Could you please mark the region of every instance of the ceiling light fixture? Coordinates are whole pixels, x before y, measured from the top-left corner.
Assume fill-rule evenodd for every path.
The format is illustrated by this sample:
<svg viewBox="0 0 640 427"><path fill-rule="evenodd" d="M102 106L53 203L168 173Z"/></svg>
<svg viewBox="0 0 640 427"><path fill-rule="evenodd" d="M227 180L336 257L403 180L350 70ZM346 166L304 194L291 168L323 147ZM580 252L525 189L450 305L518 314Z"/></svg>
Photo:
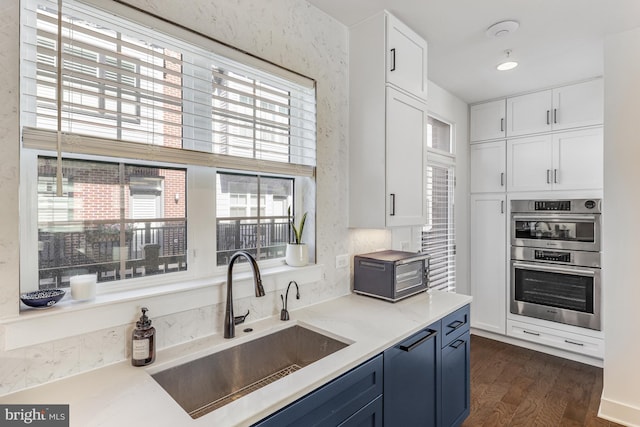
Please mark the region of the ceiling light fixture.
<svg viewBox="0 0 640 427"><path fill-rule="evenodd" d="M510 57L512 51L509 49L505 51L506 57L504 61L497 65L497 70L501 71L505 71L513 69L517 67L518 66L518 62L512 60Z"/></svg>
<svg viewBox="0 0 640 427"><path fill-rule="evenodd" d="M485 34L490 38L503 38L511 34L516 31L519 27L519 22L512 20L508 20L504 21L498 22L492 25L486 30Z"/></svg>

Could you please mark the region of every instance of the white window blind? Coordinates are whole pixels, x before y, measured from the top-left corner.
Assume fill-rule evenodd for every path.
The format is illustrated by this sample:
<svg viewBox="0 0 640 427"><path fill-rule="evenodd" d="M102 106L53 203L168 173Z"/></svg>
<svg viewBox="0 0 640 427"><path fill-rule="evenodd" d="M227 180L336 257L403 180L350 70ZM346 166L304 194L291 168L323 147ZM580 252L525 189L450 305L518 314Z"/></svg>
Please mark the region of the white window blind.
<svg viewBox="0 0 640 427"><path fill-rule="evenodd" d="M427 223L422 230L422 251L427 253L431 256L430 260L429 285L431 289L455 291L455 217L454 213L455 159L451 154L452 150L451 135L451 125L429 117L428 122L428 133L429 147L436 148L429 151L426 170L427 180Z"/></svg>
<svg viewBox="0 0 640 427"><path fill-rule="evenodd" d="M26 0L23 22L23 136L25 148L56 149L59 131L62 152L117 156L147 160L206 165L266 172L312 176L316 162L316 110L314 81L295 74L266 63L262 68L256 58L245 55L250 66L238 62L239 52L231 59L215 52L230 49L176 26L170 35L72 0Z"/></svg>

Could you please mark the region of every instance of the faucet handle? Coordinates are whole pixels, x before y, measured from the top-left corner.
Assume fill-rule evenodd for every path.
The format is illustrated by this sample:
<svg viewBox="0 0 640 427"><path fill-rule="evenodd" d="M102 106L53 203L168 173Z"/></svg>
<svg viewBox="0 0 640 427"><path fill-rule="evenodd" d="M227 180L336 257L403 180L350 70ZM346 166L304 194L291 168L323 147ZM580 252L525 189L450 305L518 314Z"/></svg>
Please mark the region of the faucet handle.
<svg viewBox="0 0 640 427"><path fill-rule="evenodd" d="M234 325L237 325L243 323L246 319L246 318L249 314L249 310L247 310L247 312L245 315L237 316L234 317Z"/></svg>

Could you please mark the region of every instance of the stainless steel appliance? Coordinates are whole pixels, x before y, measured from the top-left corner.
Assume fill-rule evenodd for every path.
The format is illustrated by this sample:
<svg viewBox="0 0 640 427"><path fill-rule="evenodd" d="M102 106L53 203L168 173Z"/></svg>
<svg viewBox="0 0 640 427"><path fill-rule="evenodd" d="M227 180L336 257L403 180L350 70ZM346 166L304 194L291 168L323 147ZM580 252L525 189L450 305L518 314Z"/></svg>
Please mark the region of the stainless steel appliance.
<svg viewBox="0 0 640 427"><path fill-rule="evenodd" d="M428 286L429 254L400 251L387 250L354 256L354 292L387 300L394 302L427 290Z"/></svg>
<svg viewBox="0 0 640 427"><path fill-rule="evenodd" d="M571 200L512 200L511 205L511 285L510 308L511 313L597 330L601 330L601 317L600 310L601 294L600 229L601 199L575 199Z"/></svg>

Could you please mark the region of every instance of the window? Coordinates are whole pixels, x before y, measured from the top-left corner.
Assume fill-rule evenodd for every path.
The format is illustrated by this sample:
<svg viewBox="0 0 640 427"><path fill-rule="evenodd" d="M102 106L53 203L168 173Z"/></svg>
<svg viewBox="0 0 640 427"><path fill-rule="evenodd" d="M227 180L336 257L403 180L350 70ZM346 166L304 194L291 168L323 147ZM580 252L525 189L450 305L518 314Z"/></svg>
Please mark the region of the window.
<svg viewBox="0 0 640 427"><path fill-rule="evenodd" d="M438 120L432 117L428 117L427 132L429 151L426 170L427 180L427 223L422 230L422 250L431 254L429 278L431 288L446 290L455 290L455 221L454 212L455 162L451 134L451 125Z"/></svg>
<svg viewBox="0 0 640 427"><path fill-rule="evenodd" d="M186 187L186 174L184 169L165 169L127 164L64 159L62 166L68 181L67 190L62 197L50 196L51 190L39 183L49 181L56 168L56 158L40 157L38 161L38 278L40 287L57 287L68 286L69 277L76 274L96 273L100 282L158 274L186 269L186 218L185 205L164 194L158 183L165 181L167 187L176 188L183 192ZM65 214L50 215L51 198L59 200L66 206ZM151 197L153 208L139 207L133 202L137 196Z"/></svg>
<svg viewBox="0 0 640 427"><path fill-rule="evenodd" d="M258 259L282 258L285 254L286 245L290 240L291 231L287 209L294 204L294 180L290 178L217 173L217 229L217 259L219 264L226 264L229 257L239 249L247 250Z"/></svg>
<svg viewBox="0 0 640 427"><path fill-rule="evenodd" d="M293 192L294 184L305 189L299 193L313 195L316 157L316 122L315 83L311 80L196 34L113 2L107 12L74 0L62 0L60 11L57 0L23 0L21 40L22 170L24 180L38 183L22 190L25 207L38 206L24 224L21 257L30 259L38 252L38 272L21 269L22 291L33 290L34 281L39 288L67 286L70 275L94 272L105 282L190 271L197 275L216 274L215 265L224 265L232 250L249 249L260 260L282 258L289 235L286 211L291 206L314 212L313 197L306 204ZM199 248L201 256L189 256L189 247ZM194 186L190 187L191 175L196 177Z"/></svg>

